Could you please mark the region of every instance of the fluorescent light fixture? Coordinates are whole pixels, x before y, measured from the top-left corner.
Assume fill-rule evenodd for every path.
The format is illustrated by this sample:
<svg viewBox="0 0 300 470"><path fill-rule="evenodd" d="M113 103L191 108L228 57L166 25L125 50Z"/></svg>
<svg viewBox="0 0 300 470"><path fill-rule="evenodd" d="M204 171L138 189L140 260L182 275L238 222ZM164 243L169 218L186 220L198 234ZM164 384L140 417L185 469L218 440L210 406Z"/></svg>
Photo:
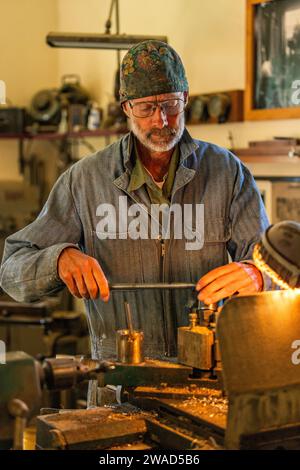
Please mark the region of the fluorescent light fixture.
<svg viewBox="0 0 300 470"><path fill-rule="evenodd" d="M133 46L133 45L146 40L156 40L168 43L168 40L166 36L151 36L137 35L115 34L104 34L82 33L58 33L50 32L46 38L46 43L52 47L69 48L101 49L126 50Z"/></svg>

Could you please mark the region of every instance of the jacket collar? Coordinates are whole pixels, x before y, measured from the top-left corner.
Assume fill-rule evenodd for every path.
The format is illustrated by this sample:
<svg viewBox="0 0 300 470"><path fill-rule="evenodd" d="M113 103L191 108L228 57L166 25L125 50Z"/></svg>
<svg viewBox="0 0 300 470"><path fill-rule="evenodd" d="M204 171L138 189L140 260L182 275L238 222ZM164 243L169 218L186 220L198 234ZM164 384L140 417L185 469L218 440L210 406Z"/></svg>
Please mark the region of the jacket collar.
<svg viewBox="0 0 300 470"><path fill-rule="evenodd" d="M179 164L177 172L177 176L174 184L173 193L182 186L188 183L193 177L196 171L189 168L186 161L189 156L195 152L199 145L190 135L186 128L185 129L183 135L179 143L180 156L179 159ZM117 187L126 191L128 187L130 179L130 175L135 163L132 159L133 155L134 136L132 132L130 132L121 139L121 157L123 157L123 162L125 171L117 178L113 182Z"/></svg>
<svg viewBox="0 0 300 470"><path fill-rule="evenodd" d="M179 143L180 153L180 165L182 165L188 157L196 151L199 146L199 142L195 142L194 140L189 133L185 127L185 129L183 135Z"/></svg>

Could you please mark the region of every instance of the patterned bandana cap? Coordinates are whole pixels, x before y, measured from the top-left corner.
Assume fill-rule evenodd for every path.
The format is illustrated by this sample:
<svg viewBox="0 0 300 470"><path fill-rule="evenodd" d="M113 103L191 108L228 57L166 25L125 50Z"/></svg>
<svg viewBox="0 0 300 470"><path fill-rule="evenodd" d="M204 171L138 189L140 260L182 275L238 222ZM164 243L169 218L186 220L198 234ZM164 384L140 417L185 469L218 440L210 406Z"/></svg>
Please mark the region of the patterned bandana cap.
<svg viewBox="0 0 300 470"><path fill-rule="evenodd" d="M132 47L125 56L122 62L120 72L120 101L123 102L128 100L167 93L188 91L188 84L183 65L181 59L174 49L164 42L149 40L140 43Z"/></svg>

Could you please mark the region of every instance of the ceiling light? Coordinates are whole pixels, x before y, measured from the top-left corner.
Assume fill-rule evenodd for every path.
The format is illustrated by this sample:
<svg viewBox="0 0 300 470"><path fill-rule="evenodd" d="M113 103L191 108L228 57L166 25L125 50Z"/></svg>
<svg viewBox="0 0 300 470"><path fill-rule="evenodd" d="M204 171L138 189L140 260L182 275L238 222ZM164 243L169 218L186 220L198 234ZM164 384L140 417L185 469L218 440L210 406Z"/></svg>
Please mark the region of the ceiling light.
<svg viewBox="0 0 300 470"><path fill-rule="evenodd" d="M51 32L46 36L46 43L52 47L71 48L100 49L104 49L117 50L117 51L130 49L134 45L146 40L156 40L164 42L167 42L167 36L139 35L134 35L120 34L120 25L119 0L111 0L109 16L105 24L105 34L89 33L57 33ZM111 29L112 23L111 19L114 9L115 11L116 34L111 34ZM120 52L118 52L118 61L120 66Z"/></svg>
<svg viewBox="0 0 300 470"><path fill-rule="evenodd" d="M167 36L151 36L137 35L115 34L72 33L58 33L50 32L46 38L46 43L52 47L71 48L101 49L126 50L133 45L143 41L152 39L164 42L167 42Z"/></svg>

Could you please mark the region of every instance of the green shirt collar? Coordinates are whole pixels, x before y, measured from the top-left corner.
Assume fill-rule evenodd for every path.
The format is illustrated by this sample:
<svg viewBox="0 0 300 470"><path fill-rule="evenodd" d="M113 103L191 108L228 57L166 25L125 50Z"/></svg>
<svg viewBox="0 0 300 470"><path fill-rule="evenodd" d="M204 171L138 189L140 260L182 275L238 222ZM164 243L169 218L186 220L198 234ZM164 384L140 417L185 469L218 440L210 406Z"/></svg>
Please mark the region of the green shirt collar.
<svg viewBox="0 0 300 470"><path fill-rule="evenodd" d="M144 167L141 161L138 156L138 152L135 140L134 138L134 144L133 149L135 160L135 164L131 174L130 183L129 181L128 191L136 191L145 184L147 188L148 192L150 198L152 203L164 203L170 201L172 189L179 160L179 149L177 144L175 148L171 157L168 173L165 180L162 190L156 185L151 176Z"/></svg>

